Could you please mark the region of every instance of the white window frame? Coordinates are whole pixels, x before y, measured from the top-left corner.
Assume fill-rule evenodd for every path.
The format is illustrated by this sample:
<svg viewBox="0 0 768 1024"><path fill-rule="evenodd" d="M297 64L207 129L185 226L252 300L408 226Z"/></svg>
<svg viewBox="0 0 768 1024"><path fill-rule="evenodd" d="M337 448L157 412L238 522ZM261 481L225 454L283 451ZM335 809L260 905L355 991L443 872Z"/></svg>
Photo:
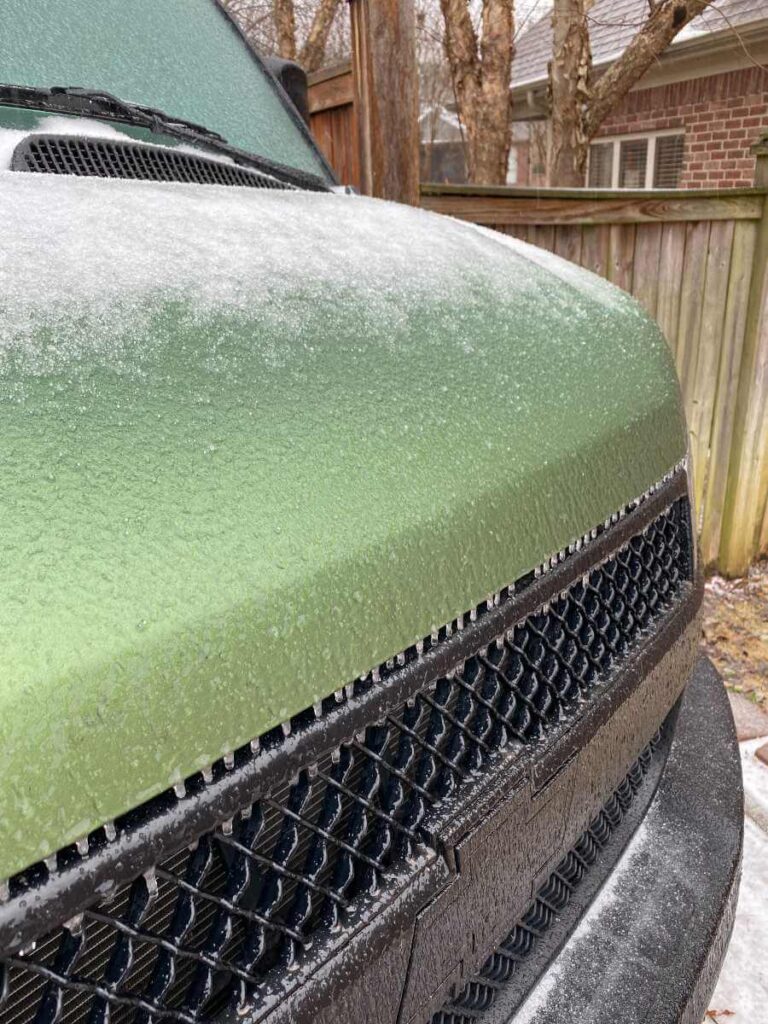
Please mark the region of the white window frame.
<svg viewBox="0 0 768 1024"><path fill-rule="evenodd" d="M517 184L519 173L519 159L520 155L518 145L513 142L510 146L507 164L506 184L513 185ZM514 170L514 180L511 180L513 168Z"/></svg>
<svg viewBox="0 0 768 1024"><path fill-rule="evenodd" d="M661 137L685 135L685 127L674 129L666 129L657 131L634 133L612 136L601 136L592 138L589 149L586 181L589 182L589 165L591 161L591 145L612 144L612 178L610 188L614 190L619 190L620 160L620 146L623 141L647 140L648 142L643 190L653 190L653 183L655 167L656 140Z"/></svg>

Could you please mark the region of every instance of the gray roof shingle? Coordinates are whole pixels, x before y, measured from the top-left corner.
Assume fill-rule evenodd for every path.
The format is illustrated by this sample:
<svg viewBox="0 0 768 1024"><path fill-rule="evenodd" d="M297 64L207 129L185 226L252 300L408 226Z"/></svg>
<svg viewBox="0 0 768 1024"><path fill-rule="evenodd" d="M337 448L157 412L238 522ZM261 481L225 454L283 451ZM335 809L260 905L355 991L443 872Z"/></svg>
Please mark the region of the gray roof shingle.
<svg viewBox="0 0 768 1024"><path fill-rule="evenodd" d="M594 65L598 65L623 52L647 16L647 0L596 0L589 13L591 41ZM521 34L517 41L512 73L512 88L528 83L532 84L547 77L547 64L551 57L552 33L550 12ZM680 33L676 41L682 41L706 33L722 31L732 26L742 25L768 18L768 0L722 0L717 6L705 11Z"/></svg>

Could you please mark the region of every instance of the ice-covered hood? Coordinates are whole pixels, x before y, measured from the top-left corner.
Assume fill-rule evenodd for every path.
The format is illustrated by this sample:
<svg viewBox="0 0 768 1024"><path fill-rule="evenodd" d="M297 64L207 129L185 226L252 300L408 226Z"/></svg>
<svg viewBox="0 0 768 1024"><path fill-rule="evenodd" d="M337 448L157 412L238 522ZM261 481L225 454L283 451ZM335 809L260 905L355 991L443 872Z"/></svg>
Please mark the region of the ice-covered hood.
<svg viewBox="0 0 768 1024"><path fill-rule="evenodd" d="M70 842L330 693L504 586L643 491L684 455L685 442L674 372L660 333L633 301L603 282L535 249L431 214L355 197L57 177L0 173L0 743L0 878Z"/></svg>

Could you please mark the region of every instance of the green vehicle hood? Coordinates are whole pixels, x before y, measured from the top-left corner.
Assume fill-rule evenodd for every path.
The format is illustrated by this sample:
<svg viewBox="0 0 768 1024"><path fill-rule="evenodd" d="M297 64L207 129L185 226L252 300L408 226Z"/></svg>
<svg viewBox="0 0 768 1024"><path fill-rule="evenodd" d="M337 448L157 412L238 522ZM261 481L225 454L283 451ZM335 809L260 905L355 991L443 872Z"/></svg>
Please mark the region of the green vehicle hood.
<svg viewBox="0 0 768 1024"><path fill-rule="evenodd" d="M9 875L129 809L344 685L511 582L648 488L686 454L675 372L660 332L631 299L598 279L528 246L425 212L355 197L15 174L0 173L0 565L0 877Z"/></svg>

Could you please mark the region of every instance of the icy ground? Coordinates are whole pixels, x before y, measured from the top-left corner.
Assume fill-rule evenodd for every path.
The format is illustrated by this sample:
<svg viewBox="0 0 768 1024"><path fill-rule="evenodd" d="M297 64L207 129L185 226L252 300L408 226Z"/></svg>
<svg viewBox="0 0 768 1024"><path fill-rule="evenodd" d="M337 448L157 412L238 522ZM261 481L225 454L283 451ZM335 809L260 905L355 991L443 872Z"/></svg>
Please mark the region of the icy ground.
<svg viewBox="0 0 768 1024"><path fill-rule="evenodd" d="M768 741L768 737L741 743L746 813L743 872L733 937L706 1019L721 1024L768 1024L768 768L755 758L754 751Z"/></svg>

